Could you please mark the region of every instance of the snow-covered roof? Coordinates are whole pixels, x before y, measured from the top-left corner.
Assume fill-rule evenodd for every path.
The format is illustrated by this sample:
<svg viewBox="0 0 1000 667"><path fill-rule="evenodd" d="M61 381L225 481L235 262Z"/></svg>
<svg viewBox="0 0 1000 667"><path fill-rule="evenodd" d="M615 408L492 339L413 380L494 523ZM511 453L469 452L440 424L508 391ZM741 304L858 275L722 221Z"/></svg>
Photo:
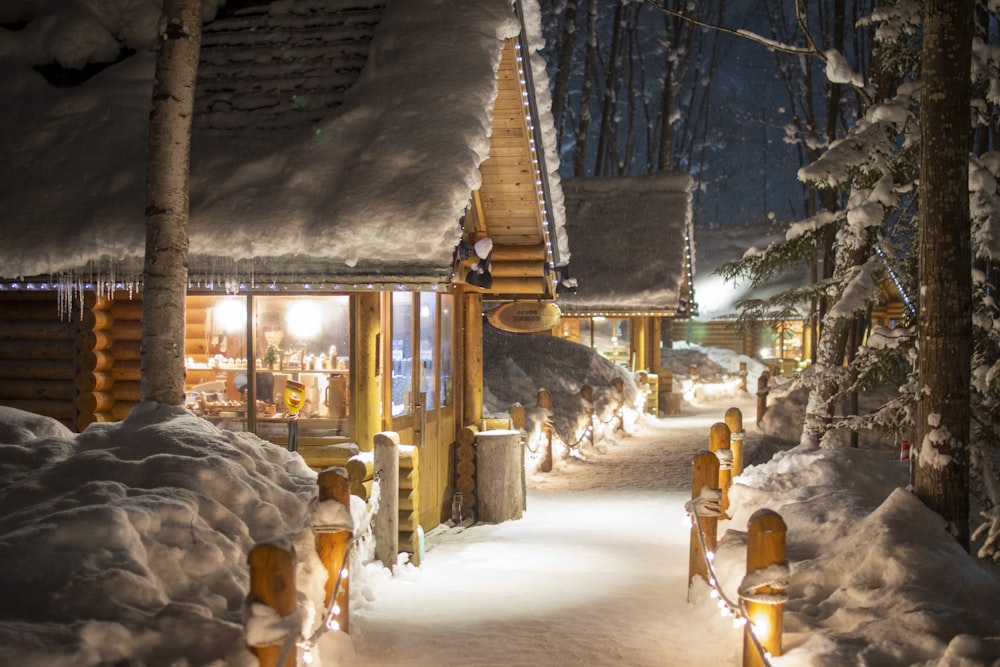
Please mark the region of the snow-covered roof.
<svg viewBox="0 0 1000 667"><path fill-rule="evenodd" d="M676 310L679 305L682 283L686 275L686 238L691 222L691 175L679 172L663 172L643 176L565 179L562 183L566 212L566 226L573 245L573 257L569 267L571 275L578 283L578 292L561 294L558 303L567 312L583 310L593 311Z"/></svg>
<svg viewBox="0 0 1000 667"><path fill-rule="evenodd" d="M489 156L491 111L503 41L523 34L513 0L302 0L257 3L206 23L192 151L190 237L192 279L265 280L291 275L307 280L383 277L439 280L450 275L452 252L461 236L460 220L481 178L478 166ZM75 0L64 3L21 0L30 18L20 30L0 29L0 77L9 102L0 109L0 137L6 153L0 168L1 237L0 272L7 279L72 272L79 279L140 277L145 235L145 153L159 3L153 0L122 5L111 0ZM111 60L122 43L136 52L77 86L53 87L35 68L55 61L69 68ZM541 44L536 0L520 0L529 34L523 40L533 61ZM559 206L548 206L559 246L566 246ZM203 11L213 20L215 7L207 1ZM535 86L547 88L535 65ZM545 166L554 178L558 163ZM18 18L4 13L0 23Z"/></svg>

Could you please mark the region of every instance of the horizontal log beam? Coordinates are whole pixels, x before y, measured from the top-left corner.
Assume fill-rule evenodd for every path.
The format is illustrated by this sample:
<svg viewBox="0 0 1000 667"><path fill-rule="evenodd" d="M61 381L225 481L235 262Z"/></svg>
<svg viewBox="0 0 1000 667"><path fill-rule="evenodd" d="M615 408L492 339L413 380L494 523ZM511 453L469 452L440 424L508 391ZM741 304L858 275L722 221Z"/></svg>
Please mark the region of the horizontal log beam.
<svg viewBox="0 0 1000 667"><path fill-rule="evenodd" d="M75 324L68 322L61 322L57 320L41 321L13 320L15 321L0 320L0 340L22 340L27 341L50 340L73 340L77 333Z"/></svg>
<svg viewBox="0 0 1000 667"><path fill-rule="evenodd" d="M59 380L74 380L72 360L32 360L34 361L15 359L17 360L0 360L0 379L6 380L10 379L17 380L23 379L32 380L36 379Z"/></svg>
<svg viewBox="0 0 1000 667"><path fill-rule="evenodd" d="M73 382L48 380L19 380L14 382L0 383L0 400L21 400L66 401L72 403L76 392Z"/></svg>
<svg viewBox="0 0 1000 667"><path fill-rule="evenodd" d="M71 364L76 352L76 348L72 341L8 341L0 345L0 359L15 360L68 360Z"/></svg>
<svg viewBox="0 0 1000 667"><path fill-rule="evenodd" d="M66 420L72 420L74 417L74 410L72 401L25 400L18 400L9 399L5 400L0 400L0 404L9 407L44 416L50 417L61 421Z"/></svg>

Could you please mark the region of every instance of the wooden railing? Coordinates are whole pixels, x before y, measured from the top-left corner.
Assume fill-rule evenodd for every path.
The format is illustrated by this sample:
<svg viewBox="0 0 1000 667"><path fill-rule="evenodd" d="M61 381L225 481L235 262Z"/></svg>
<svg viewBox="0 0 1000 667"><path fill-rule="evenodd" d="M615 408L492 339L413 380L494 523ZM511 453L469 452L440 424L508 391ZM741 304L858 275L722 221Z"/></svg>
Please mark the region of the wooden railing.
<svg viewBox="0 0 1000 667"><path fill-rule="evenodd" d="M762 509L754 513L748 522L747 559L746 574L738 589L735 601L726 595L716 575L713 564L717 545L717 525L720 518L728 519L729 500L728 493L733 478L742 474L743 446L742 414L736 407L726 411L726 422L717 422L710 427L709 450L700 452L693 460L692 489L691 500L686 507L692 522L689 556L689 587L698 576L713 589L713 596L718 597L721 610L744 628L743 667L768 667L772 656L780 656L782 652L782 618L788 575L788 567L785 555L786 526L781 516L769 509Z"/></svg>

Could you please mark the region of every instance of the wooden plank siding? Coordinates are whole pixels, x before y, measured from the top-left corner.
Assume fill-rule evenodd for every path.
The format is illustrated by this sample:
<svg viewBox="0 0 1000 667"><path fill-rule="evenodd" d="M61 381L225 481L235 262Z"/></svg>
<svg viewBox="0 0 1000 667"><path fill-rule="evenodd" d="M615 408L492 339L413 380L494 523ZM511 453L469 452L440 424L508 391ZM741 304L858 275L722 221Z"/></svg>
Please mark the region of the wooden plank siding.
<svg viewBox="0 0 1000 667"><path fill-rule="evenodd" d="M538 167L532 142L533 133L528 124L527 111L514 41L508 40L503 50L498 79L498 92L493 109L489 157L481 166L482 186L475 196L465 226L466 240L473 242L488 235L493 241L492 271L494 279L492 288L484 293L507 299L520 296L552 298L552 287L547 278L546 265L552 259L551 251L546 248L545 219L538 196Z"/></svg>

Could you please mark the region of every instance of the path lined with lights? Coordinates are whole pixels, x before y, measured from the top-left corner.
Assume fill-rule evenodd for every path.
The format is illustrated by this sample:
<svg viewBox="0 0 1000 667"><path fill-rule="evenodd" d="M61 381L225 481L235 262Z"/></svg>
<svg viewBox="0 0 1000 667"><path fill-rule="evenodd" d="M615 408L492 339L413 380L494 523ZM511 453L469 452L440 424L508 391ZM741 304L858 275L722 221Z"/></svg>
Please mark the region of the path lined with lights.
<svg viewBox="0 0 1000 667"><path fill-rule="evenodd" d="M362 667L389 666L560 665L564 664L627 665L631 667L709 664L740 665L743 631L720 617L706 586L692 588L692 602L687 601L689 531L684 504L690 499L692 458L707 447L709 429L734 404L749 416L754 406L748 402L720 403L700 409L686 407L683 416L653 420L633 435L598 444L600 452L582 448L587 459L564 464L548 475L536 474L529 481L527 513L518 521L431 532L425 563L419 568L397 568L396 575L375 585L373 599L353 609L352 635L356 656L345 664Z"/></svg>

